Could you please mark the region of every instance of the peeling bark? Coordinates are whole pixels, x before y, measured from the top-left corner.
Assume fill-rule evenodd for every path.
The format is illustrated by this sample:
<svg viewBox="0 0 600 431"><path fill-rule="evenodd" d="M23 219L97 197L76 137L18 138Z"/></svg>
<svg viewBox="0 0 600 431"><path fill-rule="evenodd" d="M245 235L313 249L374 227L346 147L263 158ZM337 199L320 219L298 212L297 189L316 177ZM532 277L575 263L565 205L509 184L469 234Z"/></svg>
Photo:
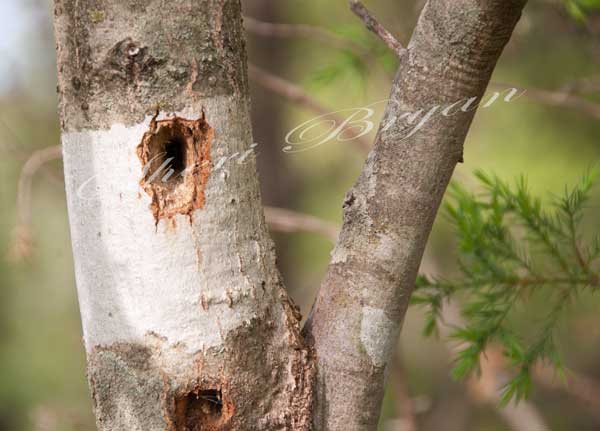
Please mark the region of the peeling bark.
<svg viewBox="0 0 600 431"><path fill-rule="evenodd" d="M239 0L158 1L118 0L55 0L55 11L61 118L66 186L78 292L88 364L88 375L99 429L109 431L305 430L309 429L315 368L311 350L303 345L299 325L300 317L282 285L261 207L254 156L245 157L242 164L230 156L246 153L252 144L244 45ZM151 177L168 158L173 171L170 177Z"/></svg>

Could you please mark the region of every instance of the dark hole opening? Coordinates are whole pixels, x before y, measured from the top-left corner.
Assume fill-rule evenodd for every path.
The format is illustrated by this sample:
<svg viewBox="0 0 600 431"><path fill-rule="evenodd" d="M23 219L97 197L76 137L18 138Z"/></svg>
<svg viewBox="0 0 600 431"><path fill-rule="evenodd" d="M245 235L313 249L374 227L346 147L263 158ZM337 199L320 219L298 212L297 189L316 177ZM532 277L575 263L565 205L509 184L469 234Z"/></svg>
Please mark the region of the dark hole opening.
<svg viewBox="0 0 600 431"><path fill-rule="evenodd" d="M166 180L169 181L180 179L183 172L186 168L186 142L183 137L175 135L165 142L164 153L165 151L164 161L168 161L167 172L170 168L175 172Z"/></svg>

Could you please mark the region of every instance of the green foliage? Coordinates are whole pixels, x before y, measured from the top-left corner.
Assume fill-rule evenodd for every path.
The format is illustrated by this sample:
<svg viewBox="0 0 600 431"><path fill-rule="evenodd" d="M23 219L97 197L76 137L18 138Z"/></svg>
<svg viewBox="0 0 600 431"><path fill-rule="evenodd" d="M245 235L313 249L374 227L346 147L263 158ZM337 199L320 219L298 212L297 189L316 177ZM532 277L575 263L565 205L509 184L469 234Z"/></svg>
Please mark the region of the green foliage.
<svg viewBox="0 0 600 431"><path fill-rule="evenodd" d="M453 376L460 380L478 369L480 357L489 343L494 342L502 346L505 355L517 372L505 388L502 399L503 403L527 397L531 385L530 370L537 361L545 361L561 372L562 364L554 334L564 310L584 293L596 291L600 286L600 276L595 268L600 258L600 239L585 240L580 233L584 210L594 181L598 173L589 171L574 188L565 190L563 195L552 199L550 211L543 209L540 199L533 197L528 189L526 180L522 177L513 188L498 178L479 171L475 173L483 188L483 193L475 195L456 184L451 186L451 202L446 207L446 214L458 232L460 281L435 280L420 276L412 303L427 306L425 334L431 335L439 324L443 304L450 299L460 295L462 299L461 312L466 322L464 327L455 329L453 337L465 346L457 356ZM547 313L540 322L530 322L537 335L533 337L518 333L511 324L511 318L518 310L527 308L527 301L534 295L542 295L547 304Z"/></svg>
<svg viewBox="0 0 600 431"><path fill-rule="evenodd" d="M574 18L579 21L585 21L587 14L595 10L600 10L600 0L563 0L566 8L570 15Z"/></svg>

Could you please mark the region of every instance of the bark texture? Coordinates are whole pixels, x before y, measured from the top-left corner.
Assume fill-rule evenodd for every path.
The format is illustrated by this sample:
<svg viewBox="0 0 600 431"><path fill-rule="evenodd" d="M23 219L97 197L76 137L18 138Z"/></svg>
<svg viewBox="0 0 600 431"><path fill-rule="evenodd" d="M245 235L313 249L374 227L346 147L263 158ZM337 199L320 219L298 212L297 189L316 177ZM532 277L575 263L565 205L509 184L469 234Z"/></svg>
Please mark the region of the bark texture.
<svg viewBox="0 0 600 431"><path fill-rule="evenodd" d="M239 0L55 0L55 21L65 176L78 291L88 363L88 375L99 429L105 431L304 430L310 427L314 362L299 333L299 314L283 288L261 208L254 155L247 152L252 144L244 43ZM151 175L168 161L174 170L167 177Z"/></svg>
<svg viewBox="0 0 600 431"><path fill-rule="evenodd" d="M525 0L429 0L425 6L396 75L387 109L373 149L369 155L360 177L345 198L343 228L332 256L332 260L305 329L315 349L318 365L317 402L314 425L317 430L375 430L379 417L386 371L406 311L426 242L443 195L457 162L462 161L463 144L474 115L477 102L464 111L460 109L469 98L482 96L498 59L520 16ZM409 124L402 114L423 111L417 122L438 106L422 129L406 138L417 123Z"/></svg>

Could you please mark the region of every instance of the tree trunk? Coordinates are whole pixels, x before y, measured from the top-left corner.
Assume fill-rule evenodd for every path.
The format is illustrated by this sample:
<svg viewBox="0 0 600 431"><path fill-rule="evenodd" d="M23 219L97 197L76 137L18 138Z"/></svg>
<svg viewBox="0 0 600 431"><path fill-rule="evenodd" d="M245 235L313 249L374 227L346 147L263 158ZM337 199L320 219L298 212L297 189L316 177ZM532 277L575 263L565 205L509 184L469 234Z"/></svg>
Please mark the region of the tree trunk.
<svg viewBox="0 0 600 431"><path fill-rule="evenodd" d="M404 52L383 124L361 176L345 200L344 227L305 332L310 348L299 332L299 314L283 288L261 208L252 144L244 45L239 0L55 0L55 13L63 151L71 232L90 383L99 430L318 430L376 430L382 396L386 366L400 327L428 234L475 112L461 112L459 106L433 117L425 128L407 139L402 111L415 111L482 95L496 62L515 25L524 2L520 0L429 0L408 49Z"/></svg>
<svg viewBox="0 0 600 431"><path fill-rule="evenodd" d="M250 430L307 429L309 425L313 368L309 350L305 348L299 335L299 315L283 288L261 208L254 156L245 154L252 144L242 25L239 0L177 0L163 1L84 0L56 0L55 9L64 164L78 291L88 363L88 373L99 430L200 430L245 429ZM176 172L166 181L151 176L169 157Z"/></svg>

